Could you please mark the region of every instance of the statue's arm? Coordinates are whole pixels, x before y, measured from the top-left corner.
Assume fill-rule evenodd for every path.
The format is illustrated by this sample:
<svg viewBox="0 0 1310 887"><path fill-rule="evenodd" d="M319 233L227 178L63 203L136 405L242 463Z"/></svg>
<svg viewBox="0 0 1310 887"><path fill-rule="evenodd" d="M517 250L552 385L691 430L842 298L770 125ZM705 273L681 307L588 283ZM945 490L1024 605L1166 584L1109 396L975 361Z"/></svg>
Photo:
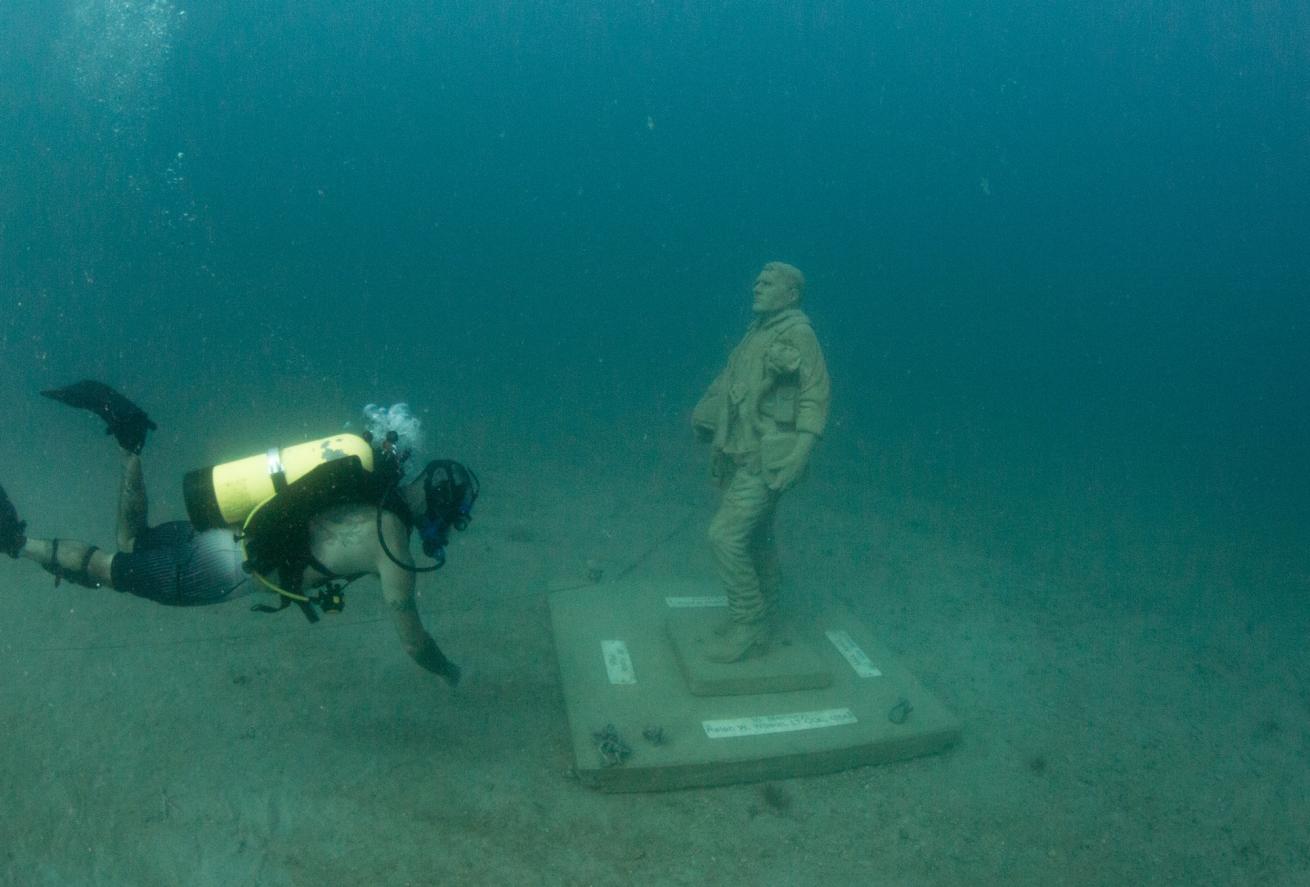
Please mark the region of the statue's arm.
<svg viewBox="0 0 1310 887"><path fill-rule="evenodd" d="M796 428L798 432L817 438L823 435L828 420L831 392L831 384L822 349L812 330L807 326L802 334L797 336L796 344L800 353L799 370L799 388L797 400Z"/></svg>
<svg viewBox="0 0 1310 887"><path fill-rule="evenodd" d="M714 435L719 421L722 405L722 400L726 386L727 368L725 367L716 377L696 405L692 413L692 425L698 436L707 439Z"/></svg>

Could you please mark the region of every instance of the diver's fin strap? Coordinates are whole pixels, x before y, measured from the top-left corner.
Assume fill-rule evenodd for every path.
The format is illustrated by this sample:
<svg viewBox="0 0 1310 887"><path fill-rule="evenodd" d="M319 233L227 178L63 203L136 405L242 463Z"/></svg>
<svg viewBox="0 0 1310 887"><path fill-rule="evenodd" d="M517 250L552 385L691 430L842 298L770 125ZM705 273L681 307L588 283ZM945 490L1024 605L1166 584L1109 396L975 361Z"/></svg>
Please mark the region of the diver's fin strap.
<svg viewBox="0 0 1310 887"><path fill-rule="evenodd" d="M60 566L58 558L60 540L56 538L51 540L51 563L44 568L54 576L54 584L57 588L64 579L79 586L94 589L101 587L101 583L91 577L88 568L94 553L99 550L97 546L88 546L78 570L74 571L66 570Z"/></svg>
<svg viewBox="0 0 1310 887"><path fill-rule="evenodd" d="M51 542L51 563L46 568L54 577L54 586L58 588L63 578L63 571L59 564L58 557L58 553L60 541L58 538L53 538Z"/></svg>
<svg viewBox="0 0 1310 887"><path fill-rule="evenodd" d="M68 580L82 587L96 589L101 587L101 583L93 578L89 572L89 566L95 552L99 550L97 546L89 545L84 555L78 572L65 574Z"/></svg>

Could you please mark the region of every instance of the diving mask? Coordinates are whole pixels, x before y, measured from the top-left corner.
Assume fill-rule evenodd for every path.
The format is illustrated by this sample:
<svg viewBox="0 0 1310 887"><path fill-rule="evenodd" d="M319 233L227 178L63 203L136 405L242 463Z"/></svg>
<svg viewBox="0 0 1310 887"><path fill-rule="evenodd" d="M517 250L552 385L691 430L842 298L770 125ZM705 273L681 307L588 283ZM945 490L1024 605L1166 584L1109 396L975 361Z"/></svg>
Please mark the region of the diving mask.
<svg viewBox="0 0 1310 887"><path fill-rule="evenodd" d="M445 550L451 528L460 531L466 529L471 520L473 507L480 491L476 475L460 463L450 460L437 460L427 464L421 474L426 504L425 514L417 521L416 527L420 536L424 553L440 566L445 560Z"/></svg>

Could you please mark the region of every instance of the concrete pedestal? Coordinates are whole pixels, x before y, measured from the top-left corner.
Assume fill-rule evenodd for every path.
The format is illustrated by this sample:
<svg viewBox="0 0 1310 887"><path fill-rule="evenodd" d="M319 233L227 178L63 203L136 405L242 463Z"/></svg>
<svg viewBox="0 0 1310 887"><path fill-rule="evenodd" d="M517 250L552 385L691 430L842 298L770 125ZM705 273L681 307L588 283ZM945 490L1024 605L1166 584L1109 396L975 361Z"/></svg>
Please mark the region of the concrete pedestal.
<svg viewBox="0 0 1310 887"><path fill-rule="evenodd" d="M550 596L551 614L578 774L583 783L607 791L653 791L784 778L835 771L941 751L959 739L960 727L954 717L878 644L870 632L843 608L824 610L813 620L788 623L766 657L723 666L703 661L697 654L713 623L723 618L726 602L707 585L630 581L557 592Z"/></svg>

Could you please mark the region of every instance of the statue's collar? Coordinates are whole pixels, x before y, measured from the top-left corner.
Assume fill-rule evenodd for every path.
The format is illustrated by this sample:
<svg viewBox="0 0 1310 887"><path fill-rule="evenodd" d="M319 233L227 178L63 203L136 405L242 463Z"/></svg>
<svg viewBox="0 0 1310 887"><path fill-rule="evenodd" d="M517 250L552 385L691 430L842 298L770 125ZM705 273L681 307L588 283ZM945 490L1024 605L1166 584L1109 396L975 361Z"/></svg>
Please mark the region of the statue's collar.
<svg viewBox="0 0 1310 887"><path fill-rule="evenodd" d="M752 325L753 329L761 330L772 329L783 325L790 326L797 322L808 322L808 319L802 310L796 307L782 309L765 315L757 316Z"/></svg>

